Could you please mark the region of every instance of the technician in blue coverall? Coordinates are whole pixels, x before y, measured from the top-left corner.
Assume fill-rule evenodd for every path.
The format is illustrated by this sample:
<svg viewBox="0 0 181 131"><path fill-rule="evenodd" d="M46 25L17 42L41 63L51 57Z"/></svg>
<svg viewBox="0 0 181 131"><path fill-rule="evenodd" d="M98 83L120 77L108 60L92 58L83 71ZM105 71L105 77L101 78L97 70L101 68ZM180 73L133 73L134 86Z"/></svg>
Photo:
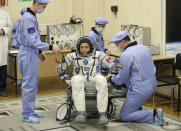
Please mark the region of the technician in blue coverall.
<svg viewBox="0 0 181 131"><path fill-rule="evenodd" d="M12 48L16 48L19 49L19 45L20 46L18 42L18 32L20 21L20 19L18 19L15 23L13 27L12 33L12 37L10 38L12 38L11 42L11 46ZM20 12L21 16L27 11L27 7L23 8Z"/></svg>
<svg viewBox="0 0 181 131"><path fill-rule="evenodd" d="M46 43L41 42L40 37L40 31L37 20L36 15L36 13L42 13L45 9L50 0L33 0L33 4L32 4L31 8L27 8L27 10L21 18L20 21L20 27L18 31L18 40L20 45L19 50L18 57L18 61L21 73L23 78L22 81L22 122L35 123L39 123L40 121L39 117L43 117L43 115L34 111L36 94L37 94L38 84L38 72L39 59L45 62L46 58L45 54L41 51L46 50L51 50L55 53L59 53L59 48L55 46L50 45Z"/></svg>
<svg viewBox="0 0 181 131"><path fill-rule="evenodd" d="M88 35L93 40L95 48L96 48L96 51L102 51L108 55L110 54L110 51L109 50L105 48L104 43L103 35L102 33L106 25L107 23L108 25L108 23L107 19L106 19L102 17L99 17L95 19L95 27L92 27L90 32L87 33L87 37Z"/></svg>
<svg viewBox="0 0 181 131"><path fill-rule="evenodd" d="M153 62L151 53L149 49L145 46L137 43L136 41L132 42L131 43L130 38L127 33L128 32L122 31L121 31L115 35L112 39L111 42L116 44L123 52L120 56L119 65L119 71L117 75L110 76L106 76L107 80L110 80L112 84L119 85L125 84L128 89L127 95L121 110L120 113L120 119L121 121L147 123L151 123L155 125L160 126L163 122L163 115L162 110L163 109L159 108L152 110L140 110L140 108L144 103L154 92L157 86L157 83L155 75L156 69ZM157 117L157 120L153 119Z"/></svg>

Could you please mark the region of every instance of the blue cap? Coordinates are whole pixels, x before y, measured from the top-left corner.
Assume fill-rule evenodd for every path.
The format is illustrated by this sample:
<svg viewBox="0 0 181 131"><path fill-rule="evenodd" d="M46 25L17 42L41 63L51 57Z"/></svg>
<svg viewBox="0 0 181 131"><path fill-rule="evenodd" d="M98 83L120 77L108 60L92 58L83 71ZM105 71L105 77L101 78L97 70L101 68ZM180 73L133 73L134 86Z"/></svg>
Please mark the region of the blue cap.
<svg viewBox="0 0 181 131"><path fill-rule="evenodd" d="M110 42L113 43L118 42L125 38L127 36L128 36L127 32L125 31L121 31L119 32L114 36Z"/></svg>
<svg viewBox="0 0 181 131"><path fill-rule="evenodd" d="M20 14L24 14L27 10L27 7L23 8L22 8L20 12Z"/></svg>
<svg viewBox="0 0 181 131"><path fill-rule="evenodd" d="M95 19L95 23L101 25L106 25L108 23L107 19L106 19L102 17L99 17Z"/></svg>
<svg viewBox="0 0 181 131"><path fill-rule="evenodd" d="M40 3L45 4L49 3L51 0L34 0Z"/></svg>

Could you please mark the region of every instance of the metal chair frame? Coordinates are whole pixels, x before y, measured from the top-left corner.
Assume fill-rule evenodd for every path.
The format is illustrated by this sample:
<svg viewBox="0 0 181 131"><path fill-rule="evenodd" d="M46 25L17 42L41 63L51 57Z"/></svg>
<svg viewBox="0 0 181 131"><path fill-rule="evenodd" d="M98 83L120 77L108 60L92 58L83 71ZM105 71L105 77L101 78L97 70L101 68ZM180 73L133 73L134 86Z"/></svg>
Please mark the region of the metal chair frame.
<svg viewBox="0 0 181 131"><path fill-rule="evenodd" d="M173 106L174 102L177 102L174 99L174 91L175 85L178 85L178 96L177 109L179 112L180 108L180 80L176 75L176 70L180 70L181 72L181 53L178 53L176 56L176 61L173 65L172 71L172 75L170 76L166 76L158 77L157 80L164 83L165 84L161 84L157 86L159 87L166 86L171 86L171 101L167 101L160 103L156 103L155 100L155 93L154 91L153 98L153 104L155 105L166 104L171 103L171 107L173 110Z"/></svg>

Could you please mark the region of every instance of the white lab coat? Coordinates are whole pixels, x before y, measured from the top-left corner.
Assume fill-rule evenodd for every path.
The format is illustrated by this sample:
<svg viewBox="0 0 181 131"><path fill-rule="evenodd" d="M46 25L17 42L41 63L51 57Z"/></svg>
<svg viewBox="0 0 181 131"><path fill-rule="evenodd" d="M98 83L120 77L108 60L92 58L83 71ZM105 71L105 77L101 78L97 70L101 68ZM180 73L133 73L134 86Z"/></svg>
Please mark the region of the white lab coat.
<svg viewBox="0 0 181 131"><path fill-rule="evenodd" d="M5 35L1 35L0 38L0 66L7 65L8 47L8 35L10 34L11 30L11 26L12 26L9 15L8 13L0 9L0 29L3 29L5 33Z"/></svg>

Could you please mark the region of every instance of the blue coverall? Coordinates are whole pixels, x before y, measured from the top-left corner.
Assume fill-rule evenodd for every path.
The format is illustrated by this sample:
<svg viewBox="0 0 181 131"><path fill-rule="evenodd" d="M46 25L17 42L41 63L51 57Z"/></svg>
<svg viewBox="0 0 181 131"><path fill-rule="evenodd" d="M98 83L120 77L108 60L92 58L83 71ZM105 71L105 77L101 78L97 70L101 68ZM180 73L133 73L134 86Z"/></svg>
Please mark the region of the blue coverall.
<svg viewBox="0 0 181 131"><path fill-rule="evenodd" d="M104 47L104 42L103 35L98 33L93 26L92 29L89 33L88 31L87 36L91 38L92 38L93 42L94 42L94 46L96 49L96 51L102 51L106 53L107 48ZM107 69L109 68L107 66L103 64L102 67L102 68Z"/></svg>
<svg viewBox="0 0 181 131"><path fill-rule="evenodd" d="M12 32L12 36L11 39L12 37L11 47L19 48L20 44L19 46L18 39L18 32L20 21L21 20L17 20L14 25Z"/></svg>
<svg viewBox="0 0 181 131"><path fill-rule="evenodd" d="M45 43L41 42L40 37L40 31L39 26L37 22L36 15L29 7L27 10L21 18L20 21L20 27L18 33L18 40L20 44L18 57L18 61L20 69L22 76L23 80L22 78L22 108L23 106L22 113L23 117L27 118L33 114L34 113L35 101L36 96L38 87L38 75L39 55L39 50L43 51L44 50L49 50L51 46L50 47L48 43Z"/></svg>
<svg viewBox="0 0 181 131"><path fill-rule="evenodd" d="M120 56L119 65L119 72L118 74L111 77L111 82L117 85L119 85L126 84L126 85L128 89L127 95L121 110L120 113L120 120L123 121L139 122L144 123L153 123L154 119L153 110L140 110L140 108L144 103L154 92L157 86L157 83L155 75L156 69L154 65L150 51L146 46L139 44L136 43L138 42L132 42L134 43L130 43Z"/></svg>
<svg viewBox="0 0 181 131"><path fill-rule="evenodd" d="M104 46L104 42L103 35L98 33L95 29L95 27L92 27L91 31L87 33L87 37L88 36L93 39L94 45L96 47L96 51L101 51L105 52L107 50Z"/></svg>

